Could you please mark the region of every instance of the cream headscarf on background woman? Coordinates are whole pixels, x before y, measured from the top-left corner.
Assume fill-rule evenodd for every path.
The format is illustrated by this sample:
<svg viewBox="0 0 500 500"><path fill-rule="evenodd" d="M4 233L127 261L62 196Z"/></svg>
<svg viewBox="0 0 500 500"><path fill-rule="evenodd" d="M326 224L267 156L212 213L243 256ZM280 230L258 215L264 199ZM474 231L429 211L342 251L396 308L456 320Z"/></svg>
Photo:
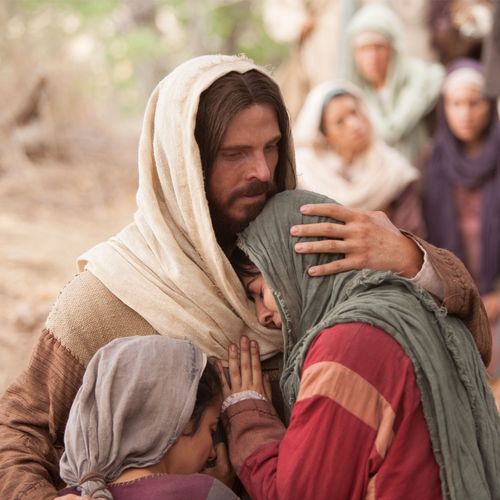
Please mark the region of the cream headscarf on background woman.
<svg viewBox="0 0 500 500"><path fill-rule="evenodd" d="M265 71L245 57L221 56L201 56L182 64L159 83L149 100L144 119L139 149L139 187L137 195L138 209L131 224L111 239L96 246L79 258L79 268L89 270L118 298L141 316L161 334L176 338L190 337L209 355L225 358L227 346L244 334L259 340L264 359L277 353L283 348L280 336L261 327L255 319L253 308L229 262L217 242L213 229L206 196L200 155L194 132L200 94L219 78L230 72ZM286 187L293 188L295 183L294 165L290 162L287 167ZM290 159L294 157L290 138Z"/></svg>

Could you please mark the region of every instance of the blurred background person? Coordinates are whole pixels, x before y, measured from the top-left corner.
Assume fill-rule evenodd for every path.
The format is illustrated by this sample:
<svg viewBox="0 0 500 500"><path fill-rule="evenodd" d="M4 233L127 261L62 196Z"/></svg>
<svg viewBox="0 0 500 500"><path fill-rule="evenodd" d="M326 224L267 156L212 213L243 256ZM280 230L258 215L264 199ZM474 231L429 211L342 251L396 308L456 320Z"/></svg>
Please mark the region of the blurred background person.
<svg viewBox="0 0 500 500"><path fill-rule="evenodd" d="M292 119L296 117L309 90L316 85L337 76L339 63L339 49L343 36L343 29L356 8L357 1L343 0L263 0L263 20L267 31L271 38L278 42L290 45L290 55L277 71L277 79L283 94Z"/></svg>
<svg viewBox="0 0 500 500"><path fill-rule="evenodd" d="M377 137L364 107L360 91L347 82L331 81L318 85L308 96L294 128L298 187L328 196L349 207L373 210L383 210L397 226L421 237L425 234L422 212L416 185L420 173L404 157Z"/></svg>
<svg viewBox="0 0 500 500"><path fill-rule="evenodd" d="M424 183L424 213L427 225L429 241L454 252L464 263L477 283L492 327L494 350L489 370L496 377L500 376L500 353L499 330L500 308L500 129L495 101L484 96L484 79L479 62L464 59L455 62L450 68L444 83L439 108L439 124L434 141L431 155L427 165Z"/></svg>
<svg viewBox="0 0 500 500"><path fill-rule="evenodd" d="M343 71L347 79L360 86L377 132L384 141L397 149L413 163L427 140L428 134L425 118L435 106L444 74L443 68L438 64L408 57L405 51L402 25L396 14L387 5L373 4L362 8L354 15L347 28L346 45L346 56Z"/></svg>
<svg viewBox="0 0 500 500"><path fill-rule="evenodd" d="M484 48L482 55L482 61L484 65L485 85L485 91L487 96L498 98L500 97L500 1L497 0L494 5L492 29L485 41Z"/></svg>
<svg viewBox="0 0 500 500"><path fill-rule="evenodd" d="M440 61L444 64L448 64L459 58L469 58L480 59L484 40L492 30L493 11L492 0L432 0L429 19L432 32L432 41Z"/></svg>
<svg viewBox="0 0 500 500"><path fill-rule="evenodd" d="M309 91L318 84L339 76L346 26L357 10L365 5L373 3L387 3L404 22L409 54L426 60L435 60L437 56L432 41L429 19L431 7L429 0L285 0L264 0L262 13L264 25L268 34L273 40L290 46L290 56L278 69L277 78L288 106L292 119L296 117Z"/></svg>

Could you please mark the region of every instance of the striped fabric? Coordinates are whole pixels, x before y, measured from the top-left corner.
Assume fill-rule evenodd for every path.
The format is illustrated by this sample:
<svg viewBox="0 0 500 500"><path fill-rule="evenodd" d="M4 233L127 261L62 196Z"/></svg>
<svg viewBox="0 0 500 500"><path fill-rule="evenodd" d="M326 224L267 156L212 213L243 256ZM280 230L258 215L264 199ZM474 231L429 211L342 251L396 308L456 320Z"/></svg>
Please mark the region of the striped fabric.
<svg viewBox="0 0 500 500"><path fill-rule="evenodd" d="M439 470L434 458L411 362L397 343L382 330L365 324L351 323L332 327L322 331L309 350L302 374L299 395L292 412L290 424L281 440L266 443L254 449L244 461L239 474L252 499L378 499L441 499ZM251 433L253 443L259 443L259 433L269 433L255 411L254 425L236 409L231 421L232 434L237 435L238 419L244 420L245 432ZM270 419L267 426L278 425Z"/></svg>

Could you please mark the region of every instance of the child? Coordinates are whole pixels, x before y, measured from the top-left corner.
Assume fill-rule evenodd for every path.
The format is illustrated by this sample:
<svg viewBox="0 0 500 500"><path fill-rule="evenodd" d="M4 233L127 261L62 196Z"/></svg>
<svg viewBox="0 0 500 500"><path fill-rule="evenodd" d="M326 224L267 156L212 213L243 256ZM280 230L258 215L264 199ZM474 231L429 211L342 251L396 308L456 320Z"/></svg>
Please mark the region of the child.
<svg viewBox="0 0 500 500"><path fill-rule="evenodd" d="M174 340L159 335L119 338L100 349L91 360L71 409L65 433L65 452L60 462L61 476L70 487L62 491L60 495L80 493L89 497L122 500L139 498L156 499L237 499L236 495L217 479L203 473L208 461L217 459L215 471L222 475L229 470L223 447L218 447L219 457L214 451L213 436L219 419L222 397L220 379L214 366L208 362L205 354L189 340Z"/></svg>

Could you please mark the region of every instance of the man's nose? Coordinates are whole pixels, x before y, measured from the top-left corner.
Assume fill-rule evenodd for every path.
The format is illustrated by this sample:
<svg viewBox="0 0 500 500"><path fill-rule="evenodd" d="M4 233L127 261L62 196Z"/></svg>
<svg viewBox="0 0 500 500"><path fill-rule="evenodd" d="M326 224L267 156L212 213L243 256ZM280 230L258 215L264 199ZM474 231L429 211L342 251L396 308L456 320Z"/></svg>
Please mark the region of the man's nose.
<svg viewBox="0 0 500 500"><path fill-rule="evenodd" d="M267 182L271 181L271 171L266 159L264 152L260 152L255 154L252 160L252 176L262 182Z"/></svg>

